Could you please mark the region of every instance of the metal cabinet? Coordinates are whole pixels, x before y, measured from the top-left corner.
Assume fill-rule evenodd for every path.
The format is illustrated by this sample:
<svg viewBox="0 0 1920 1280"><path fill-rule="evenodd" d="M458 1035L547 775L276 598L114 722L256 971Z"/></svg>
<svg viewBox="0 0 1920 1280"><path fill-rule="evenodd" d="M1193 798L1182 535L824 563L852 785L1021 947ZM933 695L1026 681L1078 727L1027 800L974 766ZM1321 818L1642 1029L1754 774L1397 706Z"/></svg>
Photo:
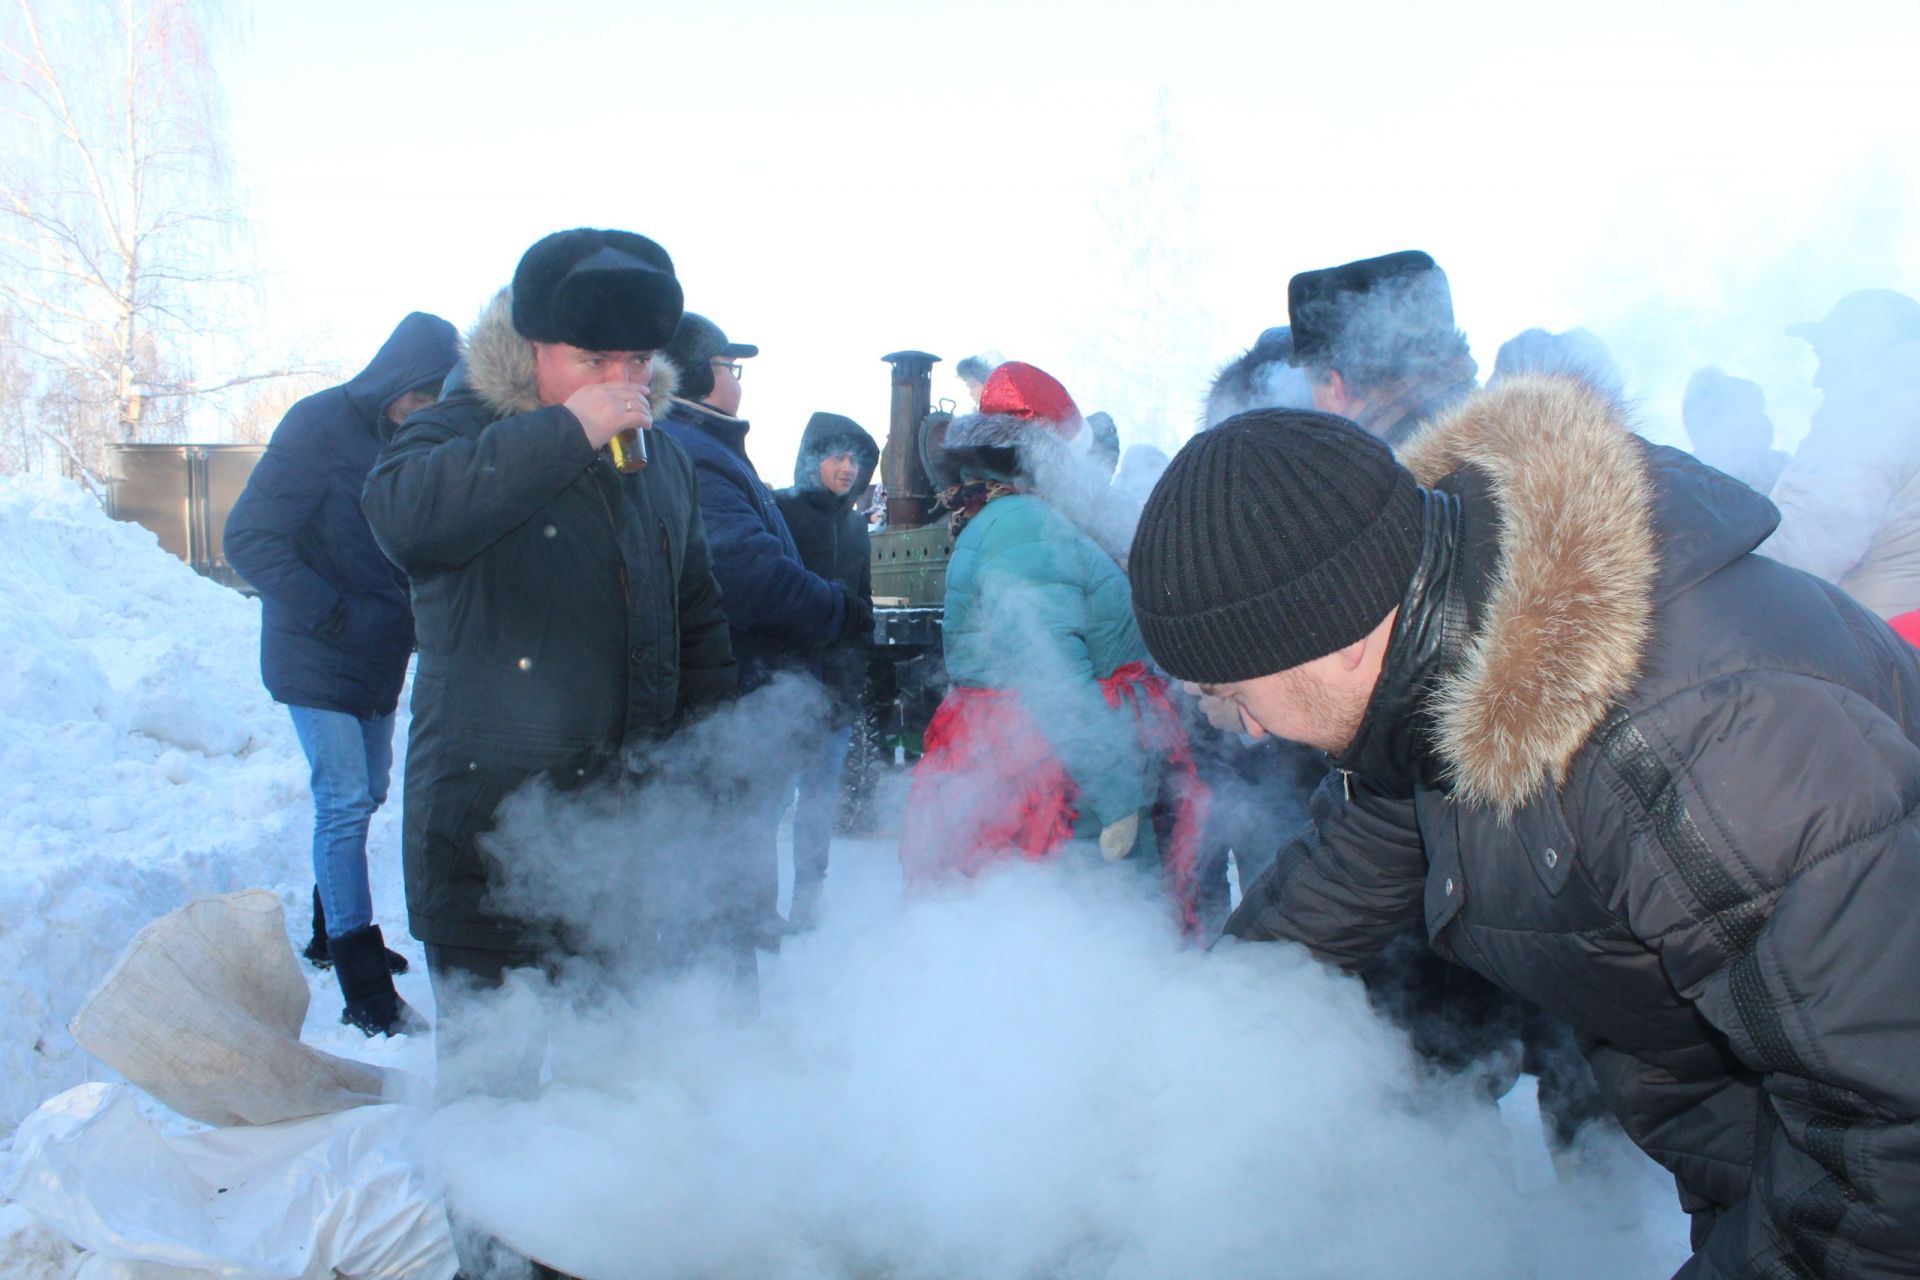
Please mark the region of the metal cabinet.
<svg viewBox="0 0 1920 1280"><path fill-rule="evenodd" d="M251 593L250 588L225 560L223 542L225 522L265 449L264 445L234 444L124 444L110 448L109 513L113 518L137 523L155 532L163 548L182 559L198 572L224 584Z"/></svg>

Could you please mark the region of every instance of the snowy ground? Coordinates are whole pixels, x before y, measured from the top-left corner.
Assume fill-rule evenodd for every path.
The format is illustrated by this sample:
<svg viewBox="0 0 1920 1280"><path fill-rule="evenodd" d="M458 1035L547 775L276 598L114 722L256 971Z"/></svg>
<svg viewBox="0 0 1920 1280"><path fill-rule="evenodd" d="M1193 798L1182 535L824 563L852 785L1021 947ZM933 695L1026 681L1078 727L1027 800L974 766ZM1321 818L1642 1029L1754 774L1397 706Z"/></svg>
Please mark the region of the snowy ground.
<svg viewBox="0 0 1920 1280"><path fill-rule="evenodd" d="M1203 956L1174 954L1141 904L1046 874L997 877L977 892L901 907L891 840L836 841L825 928L763 964L763 1016L743 1028L687 1001L554 1013L552 1087L532 1104L460 1104L435 1119L436 1160L455 1191L590 1275L1137 1276L1192 1274L1665 1276L1685 1255L1685 1228L1665 1178L1616 1138L1565 1164L1556 1183L1523 1089L1500 1115L1444 1082L1418 1081L1402 1041L1368 1014L1356 988L1279 947ZM64 1027L136 929L197 895L263 885L280 894L294 939L305 941L310 880L305 769L288 721L257 683L257 605L192 574L139 528L107 522L90 499L60 482L0 480L0 1118L0 1159L15 1124L47 1095L110 1074L76 1047ZM370 850L376 912L415 969L398 980L404 998L433 1015L421 950L405 934L398 860L399 777L392 801L375 819ZM340 1026L333 978L312 972L307 1042L332 1052L430 1076L429 1037L369 1041ZM0 1205L0 1275L74 1276L80 1260L13 1205Z"/></svg>

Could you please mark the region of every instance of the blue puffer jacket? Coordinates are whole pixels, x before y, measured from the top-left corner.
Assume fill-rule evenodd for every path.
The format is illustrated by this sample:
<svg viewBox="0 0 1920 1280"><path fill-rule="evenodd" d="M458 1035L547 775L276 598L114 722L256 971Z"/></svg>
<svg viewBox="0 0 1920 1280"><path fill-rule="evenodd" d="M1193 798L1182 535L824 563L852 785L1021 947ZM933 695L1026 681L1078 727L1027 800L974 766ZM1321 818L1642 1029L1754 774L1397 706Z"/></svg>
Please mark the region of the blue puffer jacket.
<svg viewBox="0 0 1920 1280"><path fill-rule="evenodd" d="M705 530L744 692L765 680L773 670L788 666L814 670L824 648L839 638L845 619L846 597L836 584L806 569L771 490L759 478L745 452L746 421L676 398L658 424L686 449L694 462Z"/></svg>
<svg viewBox="0 0 1920 1280"><path fill-rule="evenodd" d="M1148 760L1130 705L1109 706L1098 681L1148 656L1132 610L1129 580L1112 559L1052 505L1036 496L1014 494L991 501L967 524L956 541L947 572L943 633L946 668L955 684L1015 691L1083 796L1080 835L1090 835L1150 804L1158 762Z"/></svg>
<svg viewBox="0 0 1920 1280"><path fill-rule="evenodd" d="M403 319L366 368L350 381L299 400L284 417L225 525L227 559L263 599L261 670L264 683L275 701L372 718L394 712L414 639L406 577L380 552L361 508L361 496L367 475L391 430L386 411L406 392L443 380L457 359L457 331L440 317L416 312Z"/></svg>

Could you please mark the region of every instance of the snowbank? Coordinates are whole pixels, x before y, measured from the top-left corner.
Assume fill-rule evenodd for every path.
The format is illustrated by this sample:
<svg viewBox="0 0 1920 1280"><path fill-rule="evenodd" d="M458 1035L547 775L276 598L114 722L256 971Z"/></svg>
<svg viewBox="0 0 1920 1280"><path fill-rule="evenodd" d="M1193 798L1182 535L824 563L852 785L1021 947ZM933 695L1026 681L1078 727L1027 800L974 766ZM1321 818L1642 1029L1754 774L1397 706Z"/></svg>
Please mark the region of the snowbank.
<svg viewBox="0 0 1920 1280"><path fill-rule="evenodd" d="M296 930L306 922L311 878L306 767L285 712L270 701L258 679L258 603L196 575L141 527L109 520L94 501L67 481L5 476L0 482L0 861L0 1138L47 1095L108 1074L73 1043L65 1025L135 931L196 895L260 885L280 891ZM396 803L376 816L372 847L376 905L389 920L399 918ZM324 1025L338 1014L337 995L317 994L311 1021Z"/></svg>

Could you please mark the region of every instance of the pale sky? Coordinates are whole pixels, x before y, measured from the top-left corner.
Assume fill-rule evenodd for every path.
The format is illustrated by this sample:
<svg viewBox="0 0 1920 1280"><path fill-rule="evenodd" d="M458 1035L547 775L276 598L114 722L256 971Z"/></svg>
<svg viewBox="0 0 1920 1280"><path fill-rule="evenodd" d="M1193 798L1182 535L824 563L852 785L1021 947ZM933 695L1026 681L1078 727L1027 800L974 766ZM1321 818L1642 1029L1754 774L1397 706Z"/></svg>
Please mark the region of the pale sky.
<svg viewBox="0 0 1920 1280"><path fill-rule="evenodd" d="M745 374L751 452L764 477L786 484L803 421L816 408L845 413L884 435L887 351L914 347L940 354L935 396L960 397L952 363L987 347L1050 369L1088 409L1112 411L1126 441L1185 437L1212 369L1285 317L1285 282L1296 271L1404 248L1425 248L1445 267L1484 378L1500 343L1525 327L1587 325L1613 346L1650 436L1676 439L1678 390L1693 367L1710 362L1762 382L1782 438L1798 438L1815 403L1810 351L1780 329L1869 284L1920 294L1920 117L1911 96L1920 7L1914 0L1566 5L1539 3L1080 3L635 5L344 0L327 6L263 3L241 14L216 51L242 205L270 280L269 346L358 368L404 311L430 309L465 328L539 235L577 225L624 227L654 237L674 256L690 306L763 351Z"/></svg>

